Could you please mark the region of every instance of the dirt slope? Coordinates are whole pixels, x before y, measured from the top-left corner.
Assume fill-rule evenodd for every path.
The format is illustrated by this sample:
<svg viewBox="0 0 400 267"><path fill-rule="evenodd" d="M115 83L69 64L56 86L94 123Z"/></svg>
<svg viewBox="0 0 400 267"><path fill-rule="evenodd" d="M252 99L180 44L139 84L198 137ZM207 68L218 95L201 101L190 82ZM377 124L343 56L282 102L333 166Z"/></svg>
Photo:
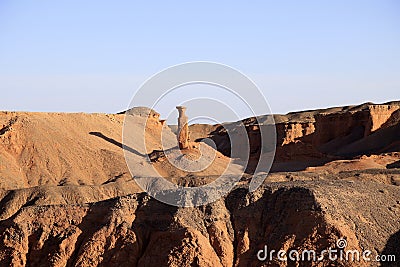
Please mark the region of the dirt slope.
<svg viewBox="0 0 400 267"><path fill-rule="evenodd" d="M125 115L71 113L73 114L50 113L0 112L0 126L4 125L0 133L0 188L7 189L23 188L41 185L97 185L117 180L130 180L131 176L126 165L122 149L122 127ZM160 149L160 142L154 138L154 132L150 132L147 137L148 150ZM175 135L166 128L164 132L164 137L171 140L175 140ZM142 155L137 156L137 161L146 161L145 151L141 151ZM135 120L145 120L142 117L135 115ZM156 130L161 127L160 123L152 128ZM139 136L144 131L138 131Z"/></svg>
<svg viewBox="0 0 400 267"><path fill-rule="evenodd" d="M124 165L120 147L108 141L107 138L116 142L121 142L121 128L123 117L116 115L94 114L77 114L39 113L2 112L0 116L0 124L7 124L11 126L0 136L0 150L2 162L2 168L0 169L1 187L6 189L28 187L40 185L58 185L73 184L77 185L92 184L101 184L118 177L125 179L129 179L128 170Z"/></svg>

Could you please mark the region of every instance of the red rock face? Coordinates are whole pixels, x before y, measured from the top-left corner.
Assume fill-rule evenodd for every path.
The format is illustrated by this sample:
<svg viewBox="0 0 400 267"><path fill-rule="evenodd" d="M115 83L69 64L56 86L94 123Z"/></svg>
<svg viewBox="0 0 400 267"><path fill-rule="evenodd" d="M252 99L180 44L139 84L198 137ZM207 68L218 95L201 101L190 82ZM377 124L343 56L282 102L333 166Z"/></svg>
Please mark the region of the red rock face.
<svg viewBox="0 0 400 267"><path fill-rule="evenodd" d="M380 184L373 186L360 182L350 183L336 181L320 182L266 185L250 194L244 186L237 187L223 199L203 207L195 208L178 208L166 205L148 197L143 193L134 193L126 196L93 203L82 203L78 205L58 204L54 200L48 199L42 204L31 202L0 221L0 266L185 266L254 266L280 264L279 266L289 266L295 262L278 262L275 256L272 260L260 261L256 254L267 245L269 250L314 250L318 253L330 247L334 247L337 240L341 238L347 239L347 248L353 250L371 249L375 253L390 252L396 241L395 233L400 229L400 224L395 212L387 212L387 208L380 207L386 203L396 210L396 198L400 193L399 188ZM371 266L365 262L352 262L338 261L333 266ZM321 262L303 262L308 266L331 266L330 260L326 259ZM9 205L3 201L3 209L8 209ZM76 194L70 192L70 197L75 198Z"/></svg>
<svg viewBox="0 0 400 267"><path fill-rule="evenodd" d="M374 147L368 146L363 147L364 143L377 138L379 134L385 135L385 132L395 132L395 128L400 122L399 114L400 110L400 105L397 101L392 103L380 105L371 104L367 104L356 106L292 113L285 115L275 116L277 139L276 157L274 162L303 161L311 161L317 158L323 161L327 161L332 158L346 157L347 154L353 156L390 151L389 147L396 142L398 138L391 136L395 133L388 133L388 137L386 141L379 142L376 139ZM260 145L260 135L255 118L244 120L249 137L251 149L251 156L257 158L257 154L261 150ZM229 143L229 139L224 129L221 127L203 137L210 137L216 141L219 145L218 149L224 154L229 155L230 148ZM263 124L261 117L260 123ZM259 127L267 127L263 125Z"/></svg>
<svg viewBox="0 0 400 267"><path fill-rule="evenodd" d="M395 112L399 110L400 106L396 105L368 105L368 106L347 111L338 113L326 114L319 114L315 116L315 136L313 144L317 147L319 147L333 140L340 138L351 137L351 139L347 142L355 141L366 137L379 130L386 128L385 123L389 122Z"/></svg>
<svg viewBox="0 0 400 267"><path fill-rule="evenodd" d="M374 132L379 129L387 127L387 124L392 122L393 123L399 122L398 119L398 112L400 109L400 105L371 105L368 107L369 113L369 123L367 124L366 131L365 135L368 135ZM394 118L397 117L397 119Z"/></svg>

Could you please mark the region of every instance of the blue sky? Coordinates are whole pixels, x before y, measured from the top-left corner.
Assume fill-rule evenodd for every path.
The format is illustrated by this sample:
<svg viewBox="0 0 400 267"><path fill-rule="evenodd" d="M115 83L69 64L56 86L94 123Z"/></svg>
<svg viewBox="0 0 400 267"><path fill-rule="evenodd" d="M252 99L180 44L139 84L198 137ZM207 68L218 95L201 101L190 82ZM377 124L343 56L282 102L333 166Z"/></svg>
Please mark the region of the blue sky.
<svg viewBox="0 0 400 267"><path fill-rule="evenodd" d="M383 0L369 1L154 1L10 1L0 0L0 110L91 112L117 112L127 107L136 89L151 75L169 66L189 61L212 61L229 65L243 72L256 82L267 98L274 113L285 113L290 111L360 103L368 101L377 102L399 99L400 77L400 2Z"/></svg>

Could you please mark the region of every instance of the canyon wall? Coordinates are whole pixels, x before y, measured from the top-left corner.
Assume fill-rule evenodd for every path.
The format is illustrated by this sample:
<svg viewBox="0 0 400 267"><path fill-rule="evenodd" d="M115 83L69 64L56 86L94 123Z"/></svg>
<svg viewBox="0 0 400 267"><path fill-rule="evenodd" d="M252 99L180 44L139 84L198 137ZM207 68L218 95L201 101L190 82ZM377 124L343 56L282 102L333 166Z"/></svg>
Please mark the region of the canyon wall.
<svg viewBox="0 0 400 267"><path fill-rule="evenodd" d="M296 266L294 261L279 261L276 254L270 260L259 260L256 255L268 245L268 251L315 250L318 256L325 249L330 247L334 248L338 239L343 239L347 241L346 249L362 251L368 249L372 251L372 257L384 253L396 253L398 247L396 233L400 228L398 217L400 206L398 198L400 191L399 187L361 182L313 182L266 184L251 194L244 185L236 188L224 198L214 203L196 208L179 208L163 204L143 193L136 193L93 203L82 202L74 205L60 204L49 199L27 203L21 208L0 221L0 266L7 266L275 266ZM331 262L326 258L318 263L305 259L300 266L375 266L376 262L354 261L341 261ZM387 212L386 205L394 211Z"/></svg>
<svg viewBox="0 0 400 267"><path fill-rule="evenodd" d="M316 158L323 160L337 159L391 151L390 146L398 142L398 138L391 136L400 133L396 130L400 121L400 102L393 102L385 104L375 104L367 103L362 105L292 113L285 115L274 115L277 138L276 157L275 162L299 161L309 161ZM202 138L212 138L218 145L218 150L227 155L230 150L229 137L225 128L235 127L235 123L211 127L212 131L208 132L199 125L190 126L194 132L203 134ZM250 138L251 150L251 156L256 157L261 150L259 129L255 126L264 127L269 127L268 116L262 116L257 118L250 118L243 121ZM387 142L380 137L381 141L377 140L380 132L391 132ZM376 144L372 149L364 143L373 139ZM353 148L354 153L348 149Z"/></svg>

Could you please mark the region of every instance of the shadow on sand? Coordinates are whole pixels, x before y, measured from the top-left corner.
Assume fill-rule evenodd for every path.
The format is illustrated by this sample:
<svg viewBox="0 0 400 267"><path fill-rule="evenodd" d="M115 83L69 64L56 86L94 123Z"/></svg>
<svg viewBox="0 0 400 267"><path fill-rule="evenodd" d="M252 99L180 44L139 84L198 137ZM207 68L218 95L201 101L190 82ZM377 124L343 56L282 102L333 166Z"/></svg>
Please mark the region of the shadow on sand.
<svg viewBox="0 0 400 267"><path fill-rule="evenodd" d="M108 137L104 135L100 132L89 132L90 135L93 135L103 139L108 142L113 144L125 150L135 154L142 157L147 157L147 155L141 153L134 149L119 142L114 139Z"/></svg>

